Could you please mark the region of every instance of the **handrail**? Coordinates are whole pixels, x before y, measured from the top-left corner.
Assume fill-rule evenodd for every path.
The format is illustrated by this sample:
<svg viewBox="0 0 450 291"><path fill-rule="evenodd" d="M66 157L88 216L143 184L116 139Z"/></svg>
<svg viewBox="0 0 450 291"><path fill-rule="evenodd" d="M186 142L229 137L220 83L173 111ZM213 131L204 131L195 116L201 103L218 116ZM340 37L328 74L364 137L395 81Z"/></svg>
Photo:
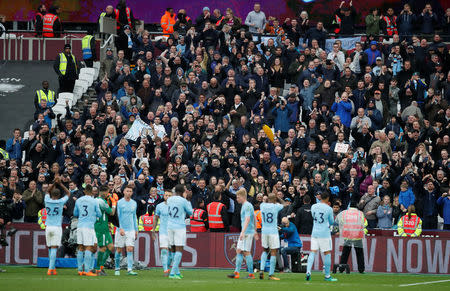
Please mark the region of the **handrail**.
<svg viewBox="0 0 450 291"><path fill-rule="evenodd" d="M102 49L106 47L108 44L109 46L109 42L114 38L114 36L112 33L105 42L100 48Z"/></svg>

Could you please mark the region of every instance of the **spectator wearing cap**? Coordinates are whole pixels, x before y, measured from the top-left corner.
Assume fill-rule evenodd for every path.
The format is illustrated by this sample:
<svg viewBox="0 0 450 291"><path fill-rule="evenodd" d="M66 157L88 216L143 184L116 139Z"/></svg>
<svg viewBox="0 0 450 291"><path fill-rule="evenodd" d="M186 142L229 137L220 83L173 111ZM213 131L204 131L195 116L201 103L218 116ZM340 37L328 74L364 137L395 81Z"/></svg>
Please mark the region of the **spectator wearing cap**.
<svg viewBox="0 0 450 291"><path fill-rule="evenodd" d="M58 93L65 92L72 92L79 72L77 62L75 56L71 52L71 44L65 44L63 53L59 53L53 65L54 71L57 73L59 81L59 89Z"/></svg>
<svg viewBox="0 0 450 291"><path fill-rule="evenodd" d="M370 43L370 47L364 51L365 53L368 57L368 65L373 66L374 66L378 57L382 58L381 57L381 53L377 48L377 42L375 41L371 41Z"/></svg>
<svg viewBox="0 0 450 291"><path fill-rule="evenodd" d="M99 75L99 79L101 80L106 76L108 77L112 69L115 62L112 48L108 47L107 49L106 47L106 57L101 61L100 66Z"/></svg>
<svg viewBox="0 0 450 291"><path fill-rule="evenodd" d="M129 25L125 25L123 31L119 33L118 37L116 39L116 43L115 43L118 50L123 50L124 52L124 58L129 61L133 60L132 59L133 53L133 47L137 41L136 37L133 34Z"/></svg>
<svg viewBox="0 0 450 291"><path fill-rule="evenodd" d="M405 86L405 89L410 89L413 97L412 99L415 100L420 108L423 109L424 104L427 85L420 79L420 76L418 72L415 72Z"/></svg>
<svg viewBox="0 0 450 291"><path fill-rule="evenodd" d="M214 16L215 15L211 15L210 9L209 7L205 7L202 9L202 13L196 18L196 22L195 27L197 32L200 32L204 30L206 22L213 23L215 24L217 21Z"/></svg>

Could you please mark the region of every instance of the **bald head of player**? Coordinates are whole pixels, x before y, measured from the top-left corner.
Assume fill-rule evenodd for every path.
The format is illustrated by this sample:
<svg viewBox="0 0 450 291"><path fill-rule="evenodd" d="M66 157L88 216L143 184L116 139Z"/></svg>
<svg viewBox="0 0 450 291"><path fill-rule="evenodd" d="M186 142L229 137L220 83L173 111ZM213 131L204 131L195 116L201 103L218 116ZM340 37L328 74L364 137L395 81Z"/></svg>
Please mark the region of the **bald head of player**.
<svg viewBox="0 0 450 291"><path fill-rule="evenodd" d="M276 203L277 201L277 196L274 194L272 193L268 195L268 202L271 203Z"/></svg>

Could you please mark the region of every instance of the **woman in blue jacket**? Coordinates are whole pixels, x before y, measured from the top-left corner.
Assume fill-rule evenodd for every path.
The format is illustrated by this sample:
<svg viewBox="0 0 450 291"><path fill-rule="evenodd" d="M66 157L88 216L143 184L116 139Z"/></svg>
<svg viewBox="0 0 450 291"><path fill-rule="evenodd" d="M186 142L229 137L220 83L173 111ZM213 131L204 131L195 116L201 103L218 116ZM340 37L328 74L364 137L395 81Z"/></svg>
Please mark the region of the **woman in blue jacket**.
<svg viewBox="0 0 450 291"><path fill-rule="evenodd" d="M275 108L272 110L272 114L274 117L274 126L275 132L276 132L280 131L283 138L287 137L287 133L291 127L290 124L290 120L289 118L292 113L292 110L288 107L286 106L286 102L285 100L281 100L281 101L277 103Z"/></svg>
<svg viewBox="0 0 450 291"><path fill-rule="evenodd" d="M351 119L352 104L351 103L348 99L348 95L346 92L342 93L342 97L336 97L335 101L331 107L331 111L335 112L335 114L339 116L343 125L349 128L350 127Z"/></svg>

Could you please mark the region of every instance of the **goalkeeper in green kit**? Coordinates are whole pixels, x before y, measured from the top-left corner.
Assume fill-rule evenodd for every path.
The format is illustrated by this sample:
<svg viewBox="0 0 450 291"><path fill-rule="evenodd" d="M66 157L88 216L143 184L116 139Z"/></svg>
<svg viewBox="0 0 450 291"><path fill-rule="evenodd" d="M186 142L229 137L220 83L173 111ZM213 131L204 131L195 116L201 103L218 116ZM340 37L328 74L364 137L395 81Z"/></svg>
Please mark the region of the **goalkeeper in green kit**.
<svg viewBox="0 0 450 291"><path fill-rule="evenodd" d="M110 254L114 249L112 237L110 232L108 220L108 216L114 216L116 209L117 202L118 198L116 194L109 195L108 186L101 186L99 190L99 195L97 198L102 215L95 224L95 230L98 243L97 267L96 269L98 275L103 276L107 275L104 269L104 265Z"/></svg>

